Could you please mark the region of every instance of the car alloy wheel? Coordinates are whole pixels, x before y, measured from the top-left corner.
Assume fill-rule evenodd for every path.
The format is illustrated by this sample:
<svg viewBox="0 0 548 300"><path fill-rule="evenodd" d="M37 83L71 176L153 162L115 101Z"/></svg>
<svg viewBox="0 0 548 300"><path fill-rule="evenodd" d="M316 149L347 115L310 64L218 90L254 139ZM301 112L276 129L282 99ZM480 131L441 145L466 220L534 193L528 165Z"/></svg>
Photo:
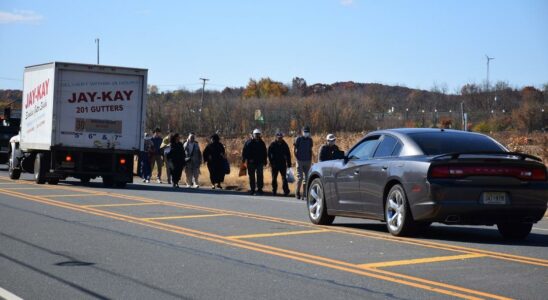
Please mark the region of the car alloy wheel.
<svg viewBox="0 0 548 300"><path fill-rule="evenodd" d="M308 201L308 205L310 216L312 219L317 220L321 217L321 213L323 208L323 190L320 184L318 183L314 183L311 187L309 193Z"/></svg>
<svg viewBox="0 0 548 300"><path fill-rule="evenodd" d="M414 221L410 211L405 193L402 186L396 183L390 190L386 198L385 209L385 217L387 224L387 228L392 235L399 236L411 235L418 231L418 223Z"/></svg>
<svg viewBox="0 0 548 300"><path fill-rule="evenodd" d="M328 225L333 222L335 217L327 214L327 208L325 204L325 200L324 195L323 186L320 178L315 178L312 182L308 191L307 196L307 205L309 213L309 217L312 223L320 225Z"/></svg>
<svg viewBox="0 0 548 300"><path fill-rule="evenodd" d="M402 225L405 212L405 205L403 201L403 197L402 192L398 189L393 189L387 198L386 213L387 223L389 228L391 232L395 232L400 231Z"/></svg>

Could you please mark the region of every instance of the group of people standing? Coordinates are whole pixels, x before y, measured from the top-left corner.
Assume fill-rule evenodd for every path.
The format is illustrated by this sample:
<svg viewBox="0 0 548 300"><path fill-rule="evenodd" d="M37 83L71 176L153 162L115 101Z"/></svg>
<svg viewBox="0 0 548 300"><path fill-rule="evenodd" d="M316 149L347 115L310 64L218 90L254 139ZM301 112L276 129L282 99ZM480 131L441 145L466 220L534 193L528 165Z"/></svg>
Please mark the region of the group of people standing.
<svg viewBox="0 0 548 300"><path fill-rule="evenodd" d="M212 135L202 155L201 150L194 133L190 133L185 141L181 143L181 137L179 133L173 133L169 132L165 137L161 137L161 130L157 127L153 132L152 137L147 133L145 133L143 151L140 156L140 165L138 168L145 183L150 183L152 172L156 165L157 173L156 183L161 183L163 165L165 164L167 173L167 183L178 189L184 169L186 180L186 187L191 188L199 188L199 183L200 167L202 162L206 163L209 171L212 188L222 188L220 184L224 181L225 169L224 171L225 150L224 146L220 143L220 137L216 134Z"/></svg>
<svg viewBox="0 0 548 300"><path fill-rule="evenodd" d="M227 172L227 163L224 145L220 141L219 135L215 134L210 137L207 145L202 153L194 133L189 134L185 142L181 142L180 134L168 132L166 136L162 138L160 129L156 127L151 136L145 132L144 150L141 154L140 167L144 183L150 182L153 168L157 168L157 183L162 183L162 167L165 162L167 173L167 182L177 189L184 169L186 180L186 187L199 188L200 164L206 163L209 171L211 184L213 189L222 189L221 185ZM269 162L271 168L272 182L272 192L275 197L278 193L278 176L281 176L283 196L288 196L290 192L287 174L292 165L292 157L289 146L284 139L284 134L277 131L275 140L267 147L262 138L262 132L258 129L254 129L250 138L245 142L242 153L242 162L246 167L249 178L250 194L262 195L264 184L264 169ZM305 198L307 176L312 164L313 154L313 141L310 134L310 128L306 125L293 143L293 153L296 159L296 178L295 197L300 200ZM329 160L339 158L341 152L336 144L336 137L332 134L327 134L326 143L322 145L319 151L319 161Z"/></svg>
<svg viewBox="0 0 548 300"><path fill-rule="evenodd" d="M252 133L252 137L245 143L242 153L242 162L246 165L249 178L249 182L250 188L249 193L252 195L256 194L260 195L264 193L263 190L264 183L263 176L263 171L268 162L270 163L272 179L272 191L273 195L277 195L278 181L278 175L281 175L283 192L284 196L288 196L290 192L286 174L288 169L292 166L291 156L289 147L285 140L282 132L277 132L275 140L271 143L267 150L266 145L262 139L262 134L259 129L255 129ZM297 178L295 192L296 199L304 199L306 192L306 184L308 173L312 164L313 152L313 141L310 134L310 128L306 126L302 128L302 134L294 140L293 149L296 161ZM340 151L336 144L336 138L333 134L329 134L326 139L326 143L320 147L319 161L330 160L336 158L340 155Z"/></svg>

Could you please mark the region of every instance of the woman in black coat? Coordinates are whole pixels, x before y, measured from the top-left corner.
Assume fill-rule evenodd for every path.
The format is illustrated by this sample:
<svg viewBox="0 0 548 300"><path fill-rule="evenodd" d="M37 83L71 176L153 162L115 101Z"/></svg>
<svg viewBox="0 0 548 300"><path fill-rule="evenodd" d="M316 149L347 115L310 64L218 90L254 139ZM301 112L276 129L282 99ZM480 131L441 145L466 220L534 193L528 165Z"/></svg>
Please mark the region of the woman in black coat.
<svg viewBox="0 0 548 300"><path fill-rule="evenodd" d="M185 163L185 153L183 144L180 141L180 136L177 132L171 136L170 143L170 147L166 155L167 159L167 163L170 170L172 180L172 184L175 189L179 187L179 183Z"/></svg>
<svg viewBox="0 0 548 300"><path fill-rule="evenodd" d="M203 154L203 160L207 165L210 174L210 178L212 185L213 189L217 188L222 189L221 184L224 180L225 174L225 167L224 163L225 155L225 149L222 143L220 143L220 138L217 134L213 134L210 139L210 143L205 147Z"/></svg>

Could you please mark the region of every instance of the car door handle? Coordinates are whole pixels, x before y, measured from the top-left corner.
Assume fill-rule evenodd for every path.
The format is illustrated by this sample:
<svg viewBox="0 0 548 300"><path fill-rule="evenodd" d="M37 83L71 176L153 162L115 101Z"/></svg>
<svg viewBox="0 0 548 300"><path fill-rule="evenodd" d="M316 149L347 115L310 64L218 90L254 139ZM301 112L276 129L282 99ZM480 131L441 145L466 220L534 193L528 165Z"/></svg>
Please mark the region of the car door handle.
<svg viewBox="0 0 548 300"><path fill-rule="evenodd" d="M359 170L355 170L354 173L356 175L357 175L361 172Z"/></svg>
<svg viewBox="0 0 548 300"><path fill-rule="evenodd" d="M388 166L382 166L382 170L385 171L388 169Z"/></svg>

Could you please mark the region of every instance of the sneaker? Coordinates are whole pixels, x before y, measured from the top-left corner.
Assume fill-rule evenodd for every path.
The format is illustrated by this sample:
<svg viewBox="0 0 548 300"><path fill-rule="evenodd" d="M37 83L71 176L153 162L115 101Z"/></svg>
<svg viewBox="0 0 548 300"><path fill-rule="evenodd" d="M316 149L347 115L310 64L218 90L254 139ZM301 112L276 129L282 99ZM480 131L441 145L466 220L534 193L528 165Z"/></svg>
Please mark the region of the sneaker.
<svg viewBox="0 0 548 300"><path fill-rule="evenodd" d="M218 183L216 187L219 189L223 189L221 185L219 184Z"/></svg>
<svg viewBox="0 0 548 300"><path fill-rule="evenodd" d="M296 199L300 200L301 198L301 197L300 193L298 193L295 195Z"/></svg>
<svg viewBox="0 0 548 300"><path fill-rule="evenodd" d="M195 185L197 184L193 185L192 184L192 188L197 188L195 189L199 188L199 185Z"/></svg>
<svg viewBox="0 0 548 300"><path fill-rule="evenodd" d="M213 184L211 188L214 189L217 187L214 185Z"/></svg>
<svg viewBox="0 0 548 300"><path fill-rule="evenodd" d="M157 183L161 184L162 183L161 179L157 179Z"/></svg>
<svg viewBox="0 0 548 300"><path fill-rule="evenodd" d="M144 183L148 180L145 179L143 179L142 182Z"/></svg>
<svg viewBox="0 0 548 300"><path fill-rule="evenodd" d="M192 186L188 184L185 184L184 186L185 188L189 188Z"/></svg>
<svg viewBox="0 0 548 300"><path fill-rule="evenodd" d="M150 180L148 179L144 181L146 182L144 183L150 183Z"/></svg>

